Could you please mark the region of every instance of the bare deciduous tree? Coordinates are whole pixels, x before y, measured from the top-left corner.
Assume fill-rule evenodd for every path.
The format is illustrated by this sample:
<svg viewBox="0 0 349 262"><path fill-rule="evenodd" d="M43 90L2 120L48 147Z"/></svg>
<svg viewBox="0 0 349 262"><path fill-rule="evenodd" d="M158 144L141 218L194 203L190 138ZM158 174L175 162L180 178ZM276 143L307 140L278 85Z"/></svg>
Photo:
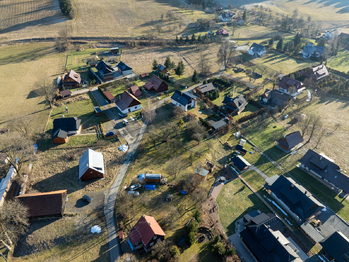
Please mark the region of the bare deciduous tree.
<svg viewBox="0 0 349 262"><path fill-rule="evenodd" d="M5 154L8 159L8 164L14 167L17 174L21 177L21 167L23 163L30 159L33 155L34 151L33 142L30 138L24 137L17 133L18 132L13 132L2 136L0 142L0 152Z"/></svg>
<svg viewBox="0 0 349 262"><path fill-rule="evenodd" d="M314 148L314 149L318 149L317 148L321 142L322 140L325 136L327 132L327 130L325 126L321 125L322 126L318 127L316 134L316 144Z"/></svg>
<svg viewBox="0 0 349 262"><path fill-rule="evenodd" d="M47 77L43 77L43 79L35 84L38 86L37 92L38 95L43 96L50 107L51 109L53 106L53 100L56 94L57 90L57 84L53 81L49 80L49 78Z"/></svg>
<svg viewBox="0 0 349 262"><path fill-rule="evenodd" d="M302 138L303 137L304 139L304 137L307 132L311 122L311 120L310 116L307 116L304 120L298 121L297 126L298 124L298 127L302 130L300 130Z"/></svg>
<svg viewBox="0 0 349 262"><path fill-rule="evenodd" d="M7 249L11 250L10 245L15 244L21 234L25 233L28 226L29 226L28 215L28 208L20 203L18 200L10 200L5 202L0 210L0 242L5 245ZM9 245L4 242L7 241Z"/></svg>
<svg viewBox="0 0 349 262"><path fill-rule="evenodd" d="M147 124L151 124L151 123L154 119L156 115L155 109L153 109L153 106L150 98L148 98L147 101L147 108L142 107L142 114L144 119Z"/></svg>
<svg viewBox="0 0 349 262"><path fill-rule="evenodd" d="M309 143L313 136L315 132L318 128L322 126L321 120L321 116L320 115L316 115L313 114L309 115L310 122L309 129L309 137L307 142L305 143Z"/></svg>
<svg viewBox="0 0 349 262"><path fill-rule="evenodd" d="M210 74L211 66L210 68L210 63L208 61L207 54L201 53L199 59L200 74L204 77L206 77Z"/></svg>
<svg viewBox="0 0 349 262"><path fill-rule="evenodd" d="M217 62L226 68L227 67L227 63L230 59L233 53L234 53L234 49L231 43L227 40L224 40L217 54Z"/></svg>
<svg viewBox="0 0 349 262"><path fill-rule="evenodd" d="M61 52L67 51L68 50L70 45L69 36L69 32L67 28L64 29L60 31L59 30L58 37L56 39L56 49Z"/></svg>
<svg viewBox="0 0 349 262"><path fill-rule="evenodd" d="M173 109L172 113L172 117L176 119L177 120L181 119L186 115L184 110L180 107L179 106L175 106Z"/></svg>
<svg viewBox="0 0 349 262"><path fill-rule="evenodd" d="M186 164L186 161L183 161L180 157L176 156L168 160L166 164L167 164L166 171L169 175L177 177L177 176L184 168Z"/></svg>

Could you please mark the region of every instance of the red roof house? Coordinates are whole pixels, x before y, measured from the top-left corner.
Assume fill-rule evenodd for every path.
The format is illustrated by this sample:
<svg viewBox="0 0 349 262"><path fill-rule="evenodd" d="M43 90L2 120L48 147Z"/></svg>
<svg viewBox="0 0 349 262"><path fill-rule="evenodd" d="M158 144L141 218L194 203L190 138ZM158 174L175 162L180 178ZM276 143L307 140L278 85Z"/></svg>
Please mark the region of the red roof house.
<svg viewBox="0 0 349 262"><path fill-rule="evenodd" d="M103 91L104 96L106 97L109 102L115 102L115 99L113 95L108 91Z"/></svg>
<svg viewBox="0 0 349 262"><path fill-rule="evenodd" d="M227 30L223 29L220 29L216 31L216 35L230 36L229 35L229 34Z"/></svg>
<svg viewBox="0 0 349 262"><path fill-rule="evenodd" d="M132 250L137 250L143 248L147 253L153 245L160 241L164 241L165 234L164 232L154 217L145 215L143 215L132 229L128 235L129 239L129 243Z"/></svg>
<svg viewBox="0 0 349 262"><path fill-rule="evenodd" d="M145 84L145 88L149 91L153 91L157 93L162 93L160 92L168 91L168 85L162 80L156 76L154 75L153 74L150 80L150 81Z"/></svg>
<svg viewBox="0 0 349 262"><path fill-rule="evenodd" d="M124 91L124 92L116 102L116 106L122 113L126 114L130 112L135 112L133 111L141 110L141 102L133 95L126 91Z"/></svg>
<svg viewBox="0 0 349 262"><path fill-rule="evenodd" d="M79 87L81 83L81 76L79 74L72 70L70 70L69 73L64 76L63 85L66 88L72 88Z"/></svg>
<svg viewBox="0 0 349 262"><path fill-rule="evenodd" d="M139 97L142 96L142 93L138 86L139 85L133 85L135 86L131 86L130 89L130 93L134 95L135 97Z"/></svg>
<svg viewBox="0 0 349 262"><path fill-rule="evenodd" d="M55 191L43 193L24 194L14 197L19 200L22 204L28 207L28 217L30 218L34 217L55 216L63 216L64 212L65 204L67 200L67 190L58 190L60 191Z"/></svg>

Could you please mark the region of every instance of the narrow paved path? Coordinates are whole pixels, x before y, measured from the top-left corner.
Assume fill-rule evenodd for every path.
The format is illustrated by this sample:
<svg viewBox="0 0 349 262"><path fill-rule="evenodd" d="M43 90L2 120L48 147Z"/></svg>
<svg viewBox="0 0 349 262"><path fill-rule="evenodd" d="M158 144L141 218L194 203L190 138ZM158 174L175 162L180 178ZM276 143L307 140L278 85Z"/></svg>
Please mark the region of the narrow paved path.
<svg viewBox="0 0 349 262"><path fill-rule="evenodd" d="M258 174L259 174L265 179L267 179L269 177L266 175L260 170L256 167L252 165L251 165L249 169L255 170Z"/></svg>

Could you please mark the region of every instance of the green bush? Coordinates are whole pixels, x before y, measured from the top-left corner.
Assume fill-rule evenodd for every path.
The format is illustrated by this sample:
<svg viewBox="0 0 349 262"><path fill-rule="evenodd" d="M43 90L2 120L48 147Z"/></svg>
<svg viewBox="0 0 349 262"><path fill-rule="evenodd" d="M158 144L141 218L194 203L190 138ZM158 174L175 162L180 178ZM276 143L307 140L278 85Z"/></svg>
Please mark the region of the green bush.
<svg viewBox="0 0 349 262"><path fill-rule="evenodd" d="M213 247L212 252L216 254L221 256L225 255L226 251L224 244L221 242L219 242L213 245Z"/></svg>
<svg viewBox="0 0 349 262"><path fill-rule="evenodd" d="M201 215L202 215L200 211L199 211L197 208L194 212L193 216L198 223L199 224L200 224L202 220Z"/></svg>
<svg viewBox="0 0 349 262"><path fill-rule="evenodd" d="M188 236L188 244L191 246L195 243L196 239L195 238L195 234L196 236L195 232L190 232Z"/></svg>
<svg viewBox="0 0 349 262"><path fill-rule="evenodd" d="M180 252L177 246L172 246L171 250L170 251L171 256L176 258L177 257L181 256L180 255Z"/></svg>
<svg viewBox="0 0 349 262"><path fill-rule="evenodd" d="M59 0L59 4L61 11L64 15L69 15L69 13L73 10L70 0Z"/></svg>
<svg viewBox="0 0 349 262"><path fill-rule="evenodd" d="M195 220L193 218L189 224L187 228L188 232L191 233L193 232L194 234L194 236L197 232L198 228Z"/></svg>
<svg viewBox="0 0 349 262"><path fill-rule="evenodd" d="M230 256L234 256L236 253L236 251L234 247L233 247L226 253Z"/></svg>

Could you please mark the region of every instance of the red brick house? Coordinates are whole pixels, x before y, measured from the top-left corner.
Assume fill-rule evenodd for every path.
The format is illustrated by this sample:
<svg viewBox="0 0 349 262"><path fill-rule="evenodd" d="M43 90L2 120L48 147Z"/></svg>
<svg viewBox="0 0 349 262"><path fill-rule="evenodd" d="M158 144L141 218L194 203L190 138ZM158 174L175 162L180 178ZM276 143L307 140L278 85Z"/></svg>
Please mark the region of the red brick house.
<svg viewBox="0 0 349 262"><path fill-rule="evenodd" d="M153 92L159 93L163 92L168 91L168 85L162 80L156 76L154 75L153 74L150 80L150 81L145 84L145 88L149 91L155 91Z"/></svg>
<svg viewBox="0 0 349 262"><path fill-rule="evenodd" d="M130 89L130 93L136 97L138 97L142 96L142 93L138 86L139 85L133 85L135 86L131 86Z"/></svg>
<svg viewBox="0 0 349 262"><path fill-rule="evenodd" d="M63 83L63 87L68 88L75 88L80 87L81 83L81 76L79 74L72 70L70 70L70 72L64 76Z"/></svg>
<svg viewBox="0 0 349 262"><path fill-rule="evenodd" d="M65 204L68 198L67 194L67 190L58 190L60 191L55 191L43 193L25 194L15 197L17 199L24 205L28 207L28 217L31 218L37 217L54 216L63 216L64 212Z"/></svg>
<svg viewBox="0 0 349 262"><path fill-rule="evenodd" d="M145 215L143 215L132 229L128 235L129 240L129 244L132 250L138 250L143 248L146 252L150 251L153 245L160 241L164 241L165 234L164 232L154 217Z"/></svg>

